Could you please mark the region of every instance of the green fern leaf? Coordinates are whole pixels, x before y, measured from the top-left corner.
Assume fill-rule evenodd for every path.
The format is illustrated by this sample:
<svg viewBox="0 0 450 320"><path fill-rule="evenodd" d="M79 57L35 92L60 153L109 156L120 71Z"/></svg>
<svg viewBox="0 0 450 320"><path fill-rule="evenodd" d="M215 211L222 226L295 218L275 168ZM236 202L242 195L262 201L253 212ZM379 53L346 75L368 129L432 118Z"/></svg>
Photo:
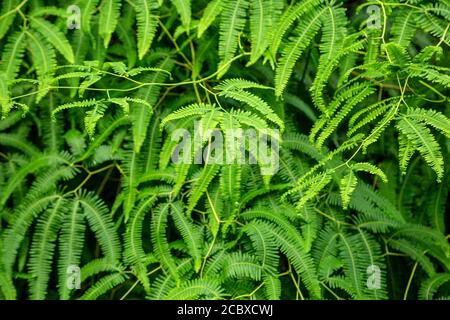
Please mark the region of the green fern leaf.
<svg viewBox="0 0 450 320"><path fill-rule="evenodd" d="M443 284L448 282L449 280L450 282L450 274L448 273L440 273L431 277L422 283L419 291L419 295L420 299L426 300L430 300L434 299L434 295Z"/></svg>
<svg viewBox="0 0 450 320"><path fill-rule="evenodd" d="M20 3L20 1L18 0L8 0L2 4L2 7L0 11L0 40L6 35L15 18L17 11L16 9Z"/></svg>
<svg viewBox="0 0 450 320"><path fill-rule="evenodd" d="M191 0L171 0L177 11L180 16L181 21L184 27L187 31L189 33L190 26L191 22Z"/></svg>
<svg viewBox="0 0 450 320"><path fill-rule="evenodd" d="M194 269L197 273L200 269L201 265L201 253L200 249L201 241L202 236L200 228L196 225L192 223L187 219L181 204L180 202L171 203L171 209L170 211L176 227L182 236L188 248L190 254L194 260Z"/></svg>
<svg viewBox="0 0 450 320"><path fill-rule="evenodd" d="M37 77L40 83L39 88L39 92L35 101L39 102L49 91L50 84L54 75L54 70L56 66L56 60L54 51L52 47L46 43L42 37L38 34L30 30L27 34L28 41L33 57L34 63L36 66Z"/></svg>
<svg viewBox="0 0 450 320"><path fill-rule="evenodd" d="M218 78L225 74L229 67L227 65L234 56L237 48L239 35L246 23L246 11L249 4L247 0L238 0L236 1L229 1L225 2L223 11L221 16L219 44L219 53L220 61L218 69L220 70Z"/></svg>
<svg viewBox="0 0 450 320"><path fill-rule="evenodd" d="M324 2L324 0L306 0L289 7L281 16L273 34L273 38L272 42L270 46L270 50L272 57L275 57L277 53L283 37L287 31L291 28L293 23L298 19L302 17L306 13L310 12L313 8L320 7L320 4Z"/></svg>
<svg viewBox="0 0 450 320"><path fill-rule="evenodd" d="M357 178L352 170L351 170L341 179L340 183L340 187L342 202L344 209L347 209L348 205L349 204L351 195L355 188L357 183Z"/></svg>
<svg viewBox="0 0 450 320"><path fill-rule="evenodd" d="M220 0L215 0L208 2L208 3L200 20L197 26L198 32L199 39L210 26L214 21L218 15L222 12L224 4L224 1Z"/></svg>
<svg viewBox="0 0 450 320"><path fill-rule="evenodd" d="M3 50L2 57L2 63L0 67L0 70L4 72L6 76L9 81L16 78L19 71L25 49L25 32L15 32L8 37L8 41Z"/></svg>
<svg viewBox="0 0 450 320"><path fill-rule="evenodd" d="M295 36L290 39L289 43L287 43L282 53L279 64L276 70L275 79L275 85L276 89L275 92L277 96L281 96L293 71L295 64L303 52L308 46L318 31L321 25L321 17L326 11L326 9L320 6L319 8L306 15L294 32Z"/></svg>
<svg viewBox="0 0 450 320"><path fill-rule="evenodd" d="M59 241L60 245L59 253L60 253L58 264L59 274L59 292L61 300L65 300L69 299L71 293L68 285L69 275L67 272L69 266L79 266L80 264L81 256L83 248L85 227L83 219L83 215L80 209L80 204L76 198L73 202L72 200L66 213L62 219L61 233Z"/></svg>
<svg viewBox="0 0 450 320"><path fill-rule="evenodd" d="M154 247L154 251L157 256L160 257L163 268L168 271L170 275L174 278L176 282L179 282L179 277L175 262L170 252L169 245L166 238L166 234L167 220L169 213L170 203L164 203L157 206L152 219L151 226L152 242Z"/></svg>
<svg viewBox="0 0 450 320"><path fill-rule="evenodd" d="M223 298L223 289L218 285L217 280L209 279L197 279L195 280L187 281L180 286L169 291L165 298L167 300L181 300L198 299L202 298L210 300L215 300Z"/></svg>
<svg viewBox="0 0 450 320"><path fill-rule="evenodd" d="M78 200L84 209L84 215L86 218L99 243L102 250L105 255L111 263L119 262L120 257L120 252L121 248L119 238L117 234L112 220L108 213L108 209L104 203L93 193L83 193Z"/></svg>
<svg viewBox="0 0 450 320"><path fill-rule="evenodd" d="M75 60L74 55L72 48L70 44L62 32L49 22L41 18L31 17L30 19L32 28L39 32L44 37L48 40L48 42L52 44L54 48L60 52L66 59L69 63L73 64Z"/></svg>
<svg viewBox="0 0 450 320"><path fill-rule="evenodd" d="M268 34L272 23L272 17L271 10L273 10L272 6L272 1L264 0L252 0L251 3L250 30L252 47L251 48L251 53L250 60L247 65L252 65L261 57L268 46L268 39L266 35Z"/></svg>
<svg viewBox="0 0 450 320"><path fill-rule="evenodd" d="M80 297L80 300L93 300L97 299L108 291L126 281L127 276L122 273L116 273L108 275L103 277L97 281Z"/></svg>
<svg viewBox="0 0 450 320"><path fill-rule="evenodd" d="M57 234L61 224L63 215L66 209L66 200L60 197L52 206L51 208L42 215L38 221L36 232L34 234L32 245L30 250L29 271L31 273L32 277L30 281L30 298L34 300L41 300L45 299L47 292L47 287L50 276L52 259L55 249L55 242L57 238Z"/></svg>

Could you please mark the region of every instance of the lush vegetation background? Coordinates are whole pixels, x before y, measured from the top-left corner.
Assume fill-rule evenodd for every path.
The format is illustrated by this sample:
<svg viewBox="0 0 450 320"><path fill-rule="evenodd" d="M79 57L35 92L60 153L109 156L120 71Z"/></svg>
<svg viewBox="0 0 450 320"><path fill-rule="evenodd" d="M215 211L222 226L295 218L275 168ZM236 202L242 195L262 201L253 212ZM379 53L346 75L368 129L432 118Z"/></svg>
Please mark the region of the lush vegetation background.
<svg viewBox="0 0 450 320"><path fill-rule="evenodd" d="M432 299L450 297L450 254L447 204L449 180L450 122L449 89L450 1L216 0L84 0L80 1L2 0L0 11L0 106L0 299ZM177 143L170 138L175 129L193 130L198 119L202 134L209 129L278 129L281 134L277 173L263 176L259 164L174 164L170 157ZM204 135L201 143L204 147L212 140Z"/></svg>

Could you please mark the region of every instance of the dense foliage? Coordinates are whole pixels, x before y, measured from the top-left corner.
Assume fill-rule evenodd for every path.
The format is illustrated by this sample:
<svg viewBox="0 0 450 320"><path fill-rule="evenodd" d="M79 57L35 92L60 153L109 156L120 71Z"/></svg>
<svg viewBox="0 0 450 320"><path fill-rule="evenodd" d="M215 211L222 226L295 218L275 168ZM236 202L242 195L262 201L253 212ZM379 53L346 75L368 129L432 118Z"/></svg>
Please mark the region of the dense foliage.
<svg viewBox="0 0 450 320"><path fill-rule="evenodd" d="M446 214L449 181L450 131L449 85L450 1L228 0L3 0L0 9L0 269L0 299L438 299L450 297L449 219ZM272 138L270 158L277 161L276 170L266 171L264 159L246 144L241 146L254 162L242 163L212 161L226 150L217 148L201 163L193 161L194 151L182 154L185 161L173 162L173 154L181 147L175 136L183 129L200 137L187 142L212 152L213 133L242 129Z"/></svg>

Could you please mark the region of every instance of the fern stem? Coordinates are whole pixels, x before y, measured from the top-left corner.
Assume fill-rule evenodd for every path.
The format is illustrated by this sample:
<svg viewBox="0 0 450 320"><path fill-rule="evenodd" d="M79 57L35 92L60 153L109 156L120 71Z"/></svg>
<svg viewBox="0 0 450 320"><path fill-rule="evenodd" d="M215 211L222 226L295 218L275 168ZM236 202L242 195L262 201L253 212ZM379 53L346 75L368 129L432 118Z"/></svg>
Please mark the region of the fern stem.
<svg viewBox="0 0 450 320"><path fill-rule="evenodd" d="M418 262L416 262L413 267L412 271L410 275L404 295L403 300L406 300L407 298L411 283L415 273L416 269L418 265Z"/></svg>

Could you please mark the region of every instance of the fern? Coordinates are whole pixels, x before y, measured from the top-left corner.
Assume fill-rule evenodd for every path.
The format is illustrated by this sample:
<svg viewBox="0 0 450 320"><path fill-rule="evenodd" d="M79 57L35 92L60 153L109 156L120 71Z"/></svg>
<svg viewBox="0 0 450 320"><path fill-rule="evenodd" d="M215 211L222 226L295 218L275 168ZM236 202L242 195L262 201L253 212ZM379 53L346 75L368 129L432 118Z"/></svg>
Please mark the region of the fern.
<svg viewBox="0 0 450 320"><path fill-rule="evenodd" d="M137 39L138 41L138 51L139 59L143 60L142 59L149 49L156 33L156 29L157 25L155 17L151 14L151 10L153 6L151 2L147 0L141 0L136 2L136 7L137 13L136 15L138 31Z"/></svg>
<svg viewBox="0 0 450 320"><path fill-rule="evenodd" d="M412 119L410 119L403 117L397 122L397 128L403 133L414 148L419 151L427 162L433 169L436 173L438 182L442 179L443 173L443 160L439 145L431 134L430 130L422 124Z"/></svg>
<svg viewBox="0 0 450 320"><path fill-rule="evenodd" d="M227 0L223 1L157 0L82 0L57 6L47 1L4 0L0 7L0 299L121 299L207 299L254 300L445 299L449 296L450 249L448 241L448 169L450 128L448 49L450 42L448 1L335 1ZM371 11L373 4L380 9L377 22Z"/></svg>
<svg viewBox="0 0 450 320"><path fill-rule="evenodd" d="M220 63L218 68L220 71L219 76L225 74L226 70L228 69L227 64L233 57L237 48L239 39L238 40L239 34L246 24L245 14L249 4L247 0L239 0L235 2L231 1L226 1L221 18L219 45L219 50Z"/></svg>

